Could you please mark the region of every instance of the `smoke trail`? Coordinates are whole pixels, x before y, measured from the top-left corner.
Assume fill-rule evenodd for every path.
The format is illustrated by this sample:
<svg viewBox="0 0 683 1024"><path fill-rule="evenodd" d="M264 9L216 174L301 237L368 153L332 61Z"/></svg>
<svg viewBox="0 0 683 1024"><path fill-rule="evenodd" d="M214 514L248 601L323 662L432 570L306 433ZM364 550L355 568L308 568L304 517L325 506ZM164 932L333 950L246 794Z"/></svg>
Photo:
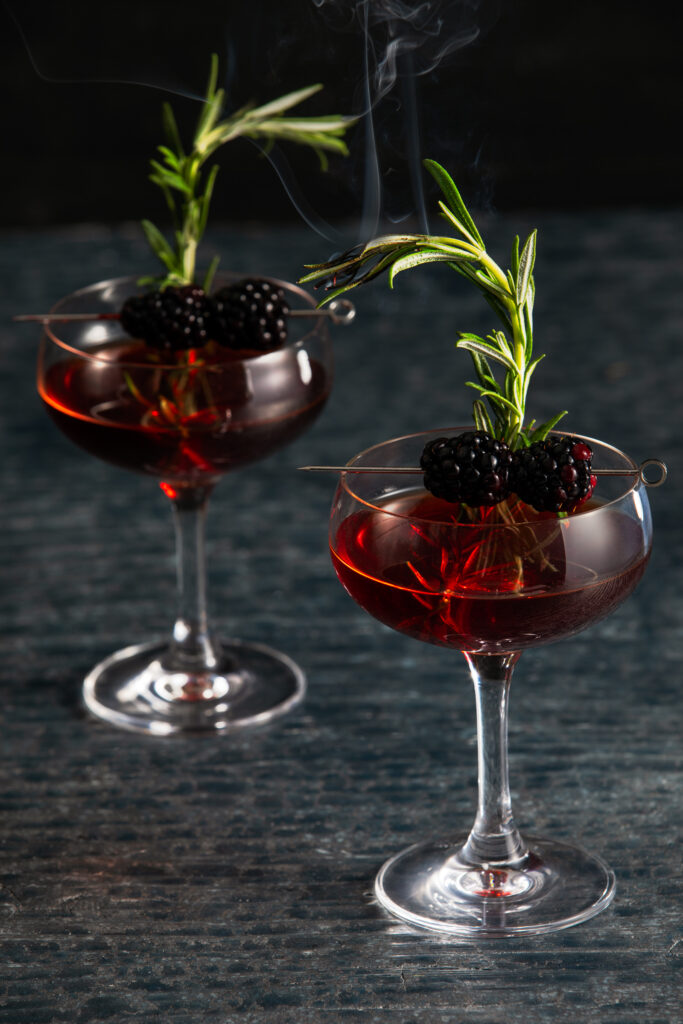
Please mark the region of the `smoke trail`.
<svg viewBox="0 0 683 1024"><path fill-rule="evenodd" d="M290 202L304 222L316 233L327 241L336 244L345 245L344 236L324 218L316 212L304 195L297 183L295 175L283 152L277 147L266 147L257 140L248 139L269 162L277 176Z"/></svg>
<svg viewBox="0 0 683 1024"><path fill-rule="evenodd" d="M428 231L421 165L421 151L418 80L426 77L453 58L459 51L475 42L496 17L499 0L425 0L417 4L404 0L312 0L315 7L327 17L329 26L338 31L356 31L362 39L363 57L361 115L365 120L365 178L364 199L361 217L361 238L376 232L381 214L393 222L406 218L409 214L398 215L388 212L382 193L382 169L379 154L377 124L386 118L385 105L390 101L400 105L404 120L399 128L404 140L404 158L407 162L413 197L413 210L422 231Z"/></svg>
<svg viewBox="0 0 683 1024"><path fill-rule="evenodd" d="M46 83L59 86L130 86L157 91L169 97L176 97L199 103L205 101L202 94L169 82L163 71L155 70L154 74L125 76L55 74L46 70L44 63L39 57L25 26L25 19L30 15L30 9L22 8L20 17L9 0L1 0L16 29L31 67L37 78ZM290 202L301 218L310 228L329 242L339 244L344 241L342 234L314 209L304 195L296 180L296 176L283 152L277 145L266 146L256 140L249 140L271 166ZM226 18L223 50L225 55L221 62L223 73L223 85L227 98L237 92L239 72L238 45L228 30L228 21ZM227 102L222 115L228 117L231 111L241 106L241 102ZM258 98L264 102L270 97L265 96Z"/></svg>
<svg viewBox="0 0 683 1024"><path fill-rule="evenodd" d="M355 33L360 43L357 79L360 91L350 112L363 115L363 123L355 129L354 149L363 149L360 225L361 238L375 233L382 217L395 222L416 213L422 230L428 230L421 164L420 122L418 84L480 35L483 9L497 4L500 0L425 0L415 3L404 0L313 0L314 18L337 32ZM225 34L223 70L231 110L240 104L234 101L257 65L261 69L258 78L259 92L264 78L263 59L283 65L287 57L305 52L306 39L301 37L301 22L297 22L297 35L289 29L275 33L278 43L269 49L254 28L254 17L238 7L229 8L221 22ZM31 41L29 8L22 6L16 14L16 1L2 0L20 36L34 72L42 81L59 85L131 85L200 103L202 95L170 81L165 70L138 72L128 76L56 74L46 68L45 55L40 58ZM281 150L258 147L268 160L298 214L315 231L329 241L342 242L342 234L311 206ZM389 203L384 191L406 177L399 164L406 161L413 199ZM388 130L390 119L398 120L400 107L400 122ZM97 53L97 45L87 46L86 53ZM387 148L390 152L392 168L385 160ZM61 53L58 46L50 49L50 54ZM325 42L329 49L330 31Z"/></svg>
<svg viewBox="0 0 683 1024"><path fill-rule="evenodd" d="M364 79L365 135L366 148L365 177L363 194L364 198L360 229L360 238L367 237L374 233L380 217L382 197L382 188L373 115L374 101L370 85L371 66L370 55L369 4L365 4L363 31L366 43L364 51Z"/></svg>
<svg viewBox="0 0 683 1024"><path fill-rule="evenodd" d="M398 78L404 73L401 68L401 58L410 54L411 77L423 76L433 71L455 53L472 43L480 35L481 25L477 16L485 0L424 0L418 5L402 0L313 0L314 6L329 15L343 15L343 29L348 32L354 23L364 34L368 48L374 54L374 66L370 72L370 85L374 103L378 102L392 90ZM330 24L339 30L341 22L333 17Z"/></svg>
<svg viewBox="0 0 683 1024"><path fill-rule="evenodd" d="M7 0L3 0L3 5L15 26L20 37L29 61L34 72L39 79L49 84L66 85L88 85L92 84L113 85L125 85L157 90L167 94L201 102L203 98L200 94L180 88L151 81L144 81L133 78L116 78L87 76L74 78L49 75L41 68L29 41L28 36L13 7Z"/></svg>

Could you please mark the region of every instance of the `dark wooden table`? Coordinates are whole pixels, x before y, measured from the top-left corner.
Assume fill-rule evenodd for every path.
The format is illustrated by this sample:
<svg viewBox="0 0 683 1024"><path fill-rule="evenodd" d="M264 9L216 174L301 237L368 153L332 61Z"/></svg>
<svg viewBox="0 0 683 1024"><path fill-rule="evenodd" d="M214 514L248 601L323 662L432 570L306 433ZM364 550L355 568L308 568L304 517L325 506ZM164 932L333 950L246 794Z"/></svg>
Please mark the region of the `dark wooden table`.
<svg viewBox="0 0 683 1024"><path fill-rule="evenodd" d="M582 926L545 937L473 943L412 931L381 912L371 896L374 874L387 855L414 841L470 826L476 777L473 698L461 656L405 639L368 618L341 590L328 559L326 534L333 479L295 473L301 462L339 462L380 438L469 420L468 356L454 351L455 332L494 326L482 299L444 268L426 268L400 277L393 294L379 281L358 295L357 325L336 333L337 375L333 397L317 425L291 448L222 482L211 501L209 539L212 616L220 630L281 647L304 667L310 684L304 708L266 730L201 741L152 739L119 732L85 715L79 703L80 682L91 665L118 647L166 633L174 611L173 549L169 511L153 481L114 469L75 450L50 424L33 391L38 329L10 324L13 312L43 311L66 292L95 280L150 269L136 227L1 235L2 469L2 737L0 801L0 1020L5 1024L161 1022L436 1024L577 1021L599 1024L669 1024L679 1019L680 801L681 555L683 348L683 211L507 216L485 224L492 251L504 260L513 233L539 226L537 347L549 353L535 380L537 417L568 406L567 428L610 441L640 459L654 455L669 462L670 481L652 497L656 540L650 569L635 595L612 617L570 641L528 652L518 666L511 711L511 782L520 825L529 830L577 840L607 858L618 875L618 895L609 910ZM237 235L218 229L208 239L227 267L295 278L304 262L329 255L330 246L303 229L254 230Z"/></svg>

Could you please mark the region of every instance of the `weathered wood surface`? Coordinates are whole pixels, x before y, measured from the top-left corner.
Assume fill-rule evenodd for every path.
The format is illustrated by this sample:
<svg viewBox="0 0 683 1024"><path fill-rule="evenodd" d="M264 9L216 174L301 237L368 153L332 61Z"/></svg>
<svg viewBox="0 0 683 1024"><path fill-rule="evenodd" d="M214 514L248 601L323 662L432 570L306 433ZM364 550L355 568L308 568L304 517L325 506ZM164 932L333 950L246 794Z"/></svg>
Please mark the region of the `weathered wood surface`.
<svg viewBox="0 0 683 1024"><path fill-rule="evenodd" d="M571 641L524 654L512 694L511 779L518 817L526 829L576 839L605 856L618 874L618 894L610 910L583 926L542 938L462 943L412 931L385 916L370 896L374 873L386 856L413 841L470 825L476 777L473 700L460 657L408 640L370 620L341 590L328 563L326 525L333 480L294 472L302 462L338 462L380 438L469 419L468 359L452 349L457 329L489 330L487 309L454 275L430 268L400 277L392 294L380 282L358 295L356 326L338 333L336 390L320 422L296 445L220 484L209 517L211 605L219 629L281 647L304 666L310 685L304 709L268 730L200 742L145 739L118 732L85 716L79 705L79 683L89 666L119 646L165 633L173 611L172 539L169 513L154 483L107 466L75 450L49 423L33 390L37 329L9 324L12 313L44 310L62 294L91 281L150 267L135 229L4 235L0 238L3 474L0 843L0 1021L4 1024L167 1022L435 1024L579 1021L591 1024L670 1024L680 1018L680 741L683 368L683 214L632 211L585 216L540 216L537 326L538 350L551 353L535 379L539 418L567 405L567 427L614 443L640 459L656 454L669 462L670 482L652 495L657 540L649 571L635 595L611 618ZM212 234L226 266L292 278L331 247L306 232L254 231ZM505 251L512 234L535 225L523 216L488 225L494 251Z"/></svg>

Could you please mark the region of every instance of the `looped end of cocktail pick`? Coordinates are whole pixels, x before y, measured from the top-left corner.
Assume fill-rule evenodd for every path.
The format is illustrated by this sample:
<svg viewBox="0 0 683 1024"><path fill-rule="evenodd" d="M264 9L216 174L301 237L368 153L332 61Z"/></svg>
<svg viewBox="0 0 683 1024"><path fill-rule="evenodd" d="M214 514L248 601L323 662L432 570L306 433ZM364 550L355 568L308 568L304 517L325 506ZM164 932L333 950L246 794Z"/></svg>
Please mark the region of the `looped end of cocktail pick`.
<svg viewBox="0 0 683 1024"><path fill-rule="evenodd" d="M643 461L638 468L638 476L643 485L649 488L661 486L667 478L668 474L668 470L666 465L662 460L655 458L650 458ZM656 467L659 471L659 475L653 478L647 476L646 472L649 467Z"/></svg>
<svg viewBox="0 0 683 1024"><path fill-rule="evenodd" d="M355 318L356 314L356 310L354 305L349 299L336 299L329 303L327 307L323 308L299 309L290 310L288 316L298 318L323 316L330 319L333 324L345 326L351 324Z"/></svg>
<svg viewBox="0 0 683 1024"><path fill-rule="evenodd" d="M637 476L640 482L646 487L651 488L661 486L666 480L668 473L666 464L661 459L651 458L645 460L638 466L633 469L591 469L591 474L598 477L605 476ZM420 467L398 466L360 466L338 465L305 465L297 468L302 471L316 471L361 473L396 474L423 474L424 470ZM654 465L658 468L659 474L655 477L648 477L647 470Z"/></svg>
<svg viewBox="0 0 683 1024"><path fill-rule="evenodd" d="M353 303L347 299L335 299L324 309L320 312L327 312L334 324L347 326L355 320L356 314L356 309Z"/></svg>

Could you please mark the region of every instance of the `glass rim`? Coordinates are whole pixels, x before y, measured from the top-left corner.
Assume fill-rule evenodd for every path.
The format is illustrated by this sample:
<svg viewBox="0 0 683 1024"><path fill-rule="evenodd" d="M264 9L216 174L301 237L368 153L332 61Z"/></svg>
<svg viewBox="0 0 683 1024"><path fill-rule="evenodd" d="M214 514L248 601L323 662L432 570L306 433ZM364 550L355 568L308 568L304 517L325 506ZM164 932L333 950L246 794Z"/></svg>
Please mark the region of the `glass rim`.
<svg viewBox="0 0 683 1024"><path fill-rule="evenodd" d="M317 336L324 341L329 338L326 317L321 313L319 317L315 318L310 329L300 338L279 348L233 360L226 365L234 366L237 362L247 364L277 355L288 350L295 351ZM128 281L132 283L135 289L139 290L138 277L132 274L98 281L69 293L58 300L48 312L58 314L63 303L97 289L116 286ZM58 336L51 323L44 323L42 340L48 340L64 351L91 362L109 364L110 361L103 356L85 351L70 344ZM315 300L308 292L297 284L267 275L261 275L261 279L266 280L301 298L309 309L316 309ZM117 366L141 368L157 371L162 370L178 370L183 364L163 361L152 363L132 361L118 362ZM231 271L218 271L215 279L227 278L242 280L255 275ZM221 363L210 364L219 368Z"/></svg>
<svg viewBox="0 0 683 1024"><path fill-rule="evenodd" d="M361 497L348 483L348 476L357 475L341 469L339 484L353 500L369 508L400 519L407 519L417 522L428 522L432 525L462 528L491 529L507 529L528 524L538 524L541 513L536 513L536 518L516 519L510 523L502 522L489 523L485 522L457 522L430 518L388 510L380 504ZM632 493L640 490L642 486L640 479L638 466L633 459L615 446L601 440L577 433L551 430L549 436L572 436L591 445L597 445L615 454L625 461L625 475L632 473L632 482L617 497L605 502L598 507L567 513L567 518L557 521L564 522L572 518L585 517L602 512L610 507L620 503ZM384 446L432 435L437 436L447 436L477 429L472 425L464 427L435 428L395 437L372 445L353 456L344 466L350 468L357 464L358 460ZM390 471L384 476L391 477ZM404 479L406 474L400 474ZM384 499L390 495L383 495Z"/></svg>

